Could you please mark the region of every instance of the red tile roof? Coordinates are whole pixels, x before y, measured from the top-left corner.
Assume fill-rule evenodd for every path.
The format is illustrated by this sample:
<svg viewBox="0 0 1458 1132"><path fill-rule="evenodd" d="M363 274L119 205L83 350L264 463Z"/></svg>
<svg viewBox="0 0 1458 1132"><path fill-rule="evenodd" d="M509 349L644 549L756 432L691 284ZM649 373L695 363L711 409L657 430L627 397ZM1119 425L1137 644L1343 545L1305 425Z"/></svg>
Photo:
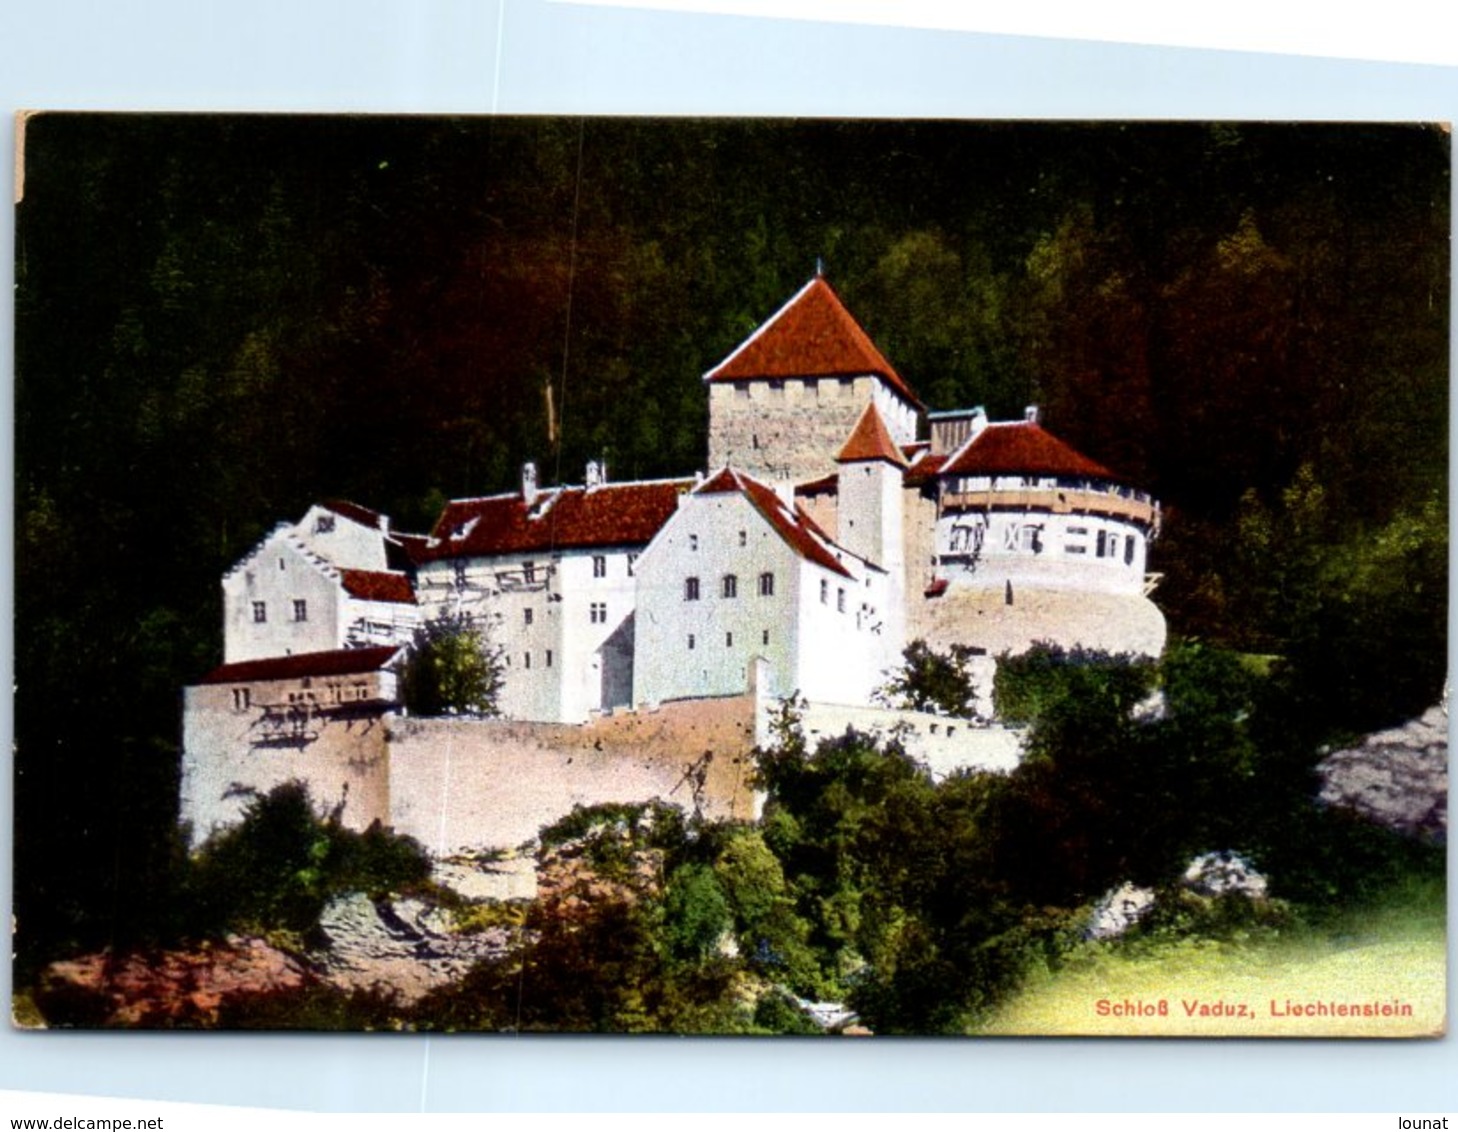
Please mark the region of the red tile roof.
<svg viewBox="0 0 1458 1132"><path fill-rule="evenodd" d="M827 547L829 540L808 515L798 507L792 512L772 489L743 473L727 466L696 489L695 494L738 493L745 495L758 512L766 519L785 543L800 556L836 573L849 577L850 573Z"/></svg>
<svg viewBox="0 0 1458 1132"><path fill-rule="evenodd" d="M447 504L424 546L416 551L416 561L424 562L460 557L492 556L511 553L549 552L561 549L646 545L677 509L679 497L693 487L692 479L675 480L608 484L592 488L577 487L549 488L540 492L529 508L519 494L455 501Z"/></svg>
<svg viewBox="0 0 1458 1132"><path fill-rule="evenodd" d="M202 685L225 683L237 683L362 674L376 672L386 667L401 650L400 646L389 645L355 649L348 649L261 659L222 665L205 675L198 683Z"/></svg>
<svg viewBox="0 0 1458 1132"><path fill-rule="evenodd" d="M847 310L826 281L818 275L717 366L704 374L706 381L737 380L761 378L878 375L902 396L920 408L920 401Z"/></svg>
<svg viewBox="0 0 1458 1132"><path fill-rule="evenodd" d="M918 486L932 481L941 469L947 458L946 456L932 454L928 451L922 451L912 462L903 478L904 484L908 486Z"/></svg>
<svg viewBox="0 0 1458 1132"><path fill-rule="evenodd" d="M950 456L940 470L941 475L986 475L1011 474L1082 477L1117 481L1121 479L1108 469L1078 452L1033 422L990 423L958 451Z"/></svg>
<svg viewBox="0 0 1458 1132"><path fill-rule="evenodd" d="M793 491L796 496L812 496L838 494L839 477L838 473L832 473L825 476L809 481L796 484Z"/></svg>
<svg viewBox="0 0 1458 1132"><path fill-rule="evenodd" d="M344 500L323 500L320 505L334 513L350 519L372 529L381 529L382 514L357 504Z"/></svg>
<svg viewBox="0 0 1458 1132"><path fill-rule="evenodd" d="M867 405L847 441L836 457L837 462L851 462L883 460L903 469L908 463L891 437L880 413L873 402Z"/></svg>
<svg viewBox="0 0 1458 1132"><path fill-rule="evenodd" d="M356 598L372 601L414 604L415 596L408 578L405 574L344 568L340 570L343 585L347 593Z"/></svg>

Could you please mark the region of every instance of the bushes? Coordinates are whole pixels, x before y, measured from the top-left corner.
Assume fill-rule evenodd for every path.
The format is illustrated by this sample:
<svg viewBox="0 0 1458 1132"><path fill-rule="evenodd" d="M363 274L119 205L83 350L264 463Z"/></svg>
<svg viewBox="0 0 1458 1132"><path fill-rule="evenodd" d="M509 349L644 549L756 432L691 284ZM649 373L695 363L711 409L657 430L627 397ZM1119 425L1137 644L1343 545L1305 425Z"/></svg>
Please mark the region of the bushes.
<svg viewBox="0 0 1458 1132"><path fill-rule="evenodd" d="M362 834L342 827L337 811L321 818L314 810L305 785L292 781L251 799L240 824L209 839L186 868L184 887L189 933L210 934L232 929L262 934L277 929L304 934L313 929L326 902L336 894L358 890L376 895L408 889L428 881L431 866L425 850L415 840L386 832L376 823Z"/></svg>

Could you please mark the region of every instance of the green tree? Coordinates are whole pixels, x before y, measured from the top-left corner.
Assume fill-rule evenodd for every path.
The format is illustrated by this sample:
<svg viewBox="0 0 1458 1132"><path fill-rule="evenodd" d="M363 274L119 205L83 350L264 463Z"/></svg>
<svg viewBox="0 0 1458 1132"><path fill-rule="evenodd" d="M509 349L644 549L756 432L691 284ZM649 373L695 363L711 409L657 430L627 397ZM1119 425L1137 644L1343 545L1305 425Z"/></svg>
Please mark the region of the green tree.
<svg viewBox="0 0 1458 1132"><path fill-rule="evenodd" d="M945 654L935 651L922 640L915 640L903 650L903 663L880 692L881 698L896 706L916 711L935 711L961 718L970 718L975 715L974 705L978 692L970 668L970 660L976 653L967 645L953 644Z"/></svg>
<svg viewBox="0 0 1458 1132"><path fill-rule="evenodd" d="M401 676L402 694L406 708L413 713L425 716L447 714L496 715L504 676L501 647L490 642L480 622L466 615L448 613L425 624L416 632Z"/></svg>

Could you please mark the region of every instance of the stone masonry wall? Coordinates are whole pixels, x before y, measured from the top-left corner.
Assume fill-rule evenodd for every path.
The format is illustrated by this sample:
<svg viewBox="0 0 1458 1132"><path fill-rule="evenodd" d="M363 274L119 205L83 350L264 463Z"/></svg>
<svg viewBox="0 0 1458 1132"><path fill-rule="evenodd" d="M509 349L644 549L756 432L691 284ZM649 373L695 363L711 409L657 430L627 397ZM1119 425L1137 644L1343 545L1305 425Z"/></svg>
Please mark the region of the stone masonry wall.
<svg viewBox="0 0 1458 1132"><path fill-rule="evenodd" d="M911 757L926 766L937 780L962 770L1007 773L1016 768L1022 757L1023 731L999 726L979 726L968 721L927 713L883 708L809 703L801 718L801 728L812 753L820 741L839 737L849 729L885 740L896 738Z"/></svg>
<svg viewBox="0 0 1458 1132"><path fill-rule="evenodd" d="M575 805L639 802L659 797L693 811L696 786L701 810L707 818L751 820L758 816L759 800L751 786L752 752L763 730L754 695L664 704L657 709L600 716L580 725L481 720L392 718L389 722L391 824L442 857L464 849L513 847L536 837L541 827L569 813Z"/></svg>
<svg viewBox="0 0 1458 1132"><path fill-rule="evenodd" d="M876 378L861 376L842 384L832 377L813 382L789 378L774 388L769 381L746 382L747 396L726 382L710 385L710 473L729 463L762 480L803 482L837 471L834 456L846 442L871 396Z"/></svg>
<svg viewBox="0 0 1458 1132"><path fill-rule="evenodd" d="M238 710L232 685L207 685L185 688L180 821L190 826L192 845L198 845L215 829L237 824L249 799L246 789L264 793L283 783L299 779L308 785L313 802L323 810L343 803L341 819L348 828L363 830L376 820L389 821L389 768L384 717L378 705L364 704L326 709L300 708L297 731L273 732L261 705L267 699L282 699L291 685L252 685L253 706Z"/></svg>

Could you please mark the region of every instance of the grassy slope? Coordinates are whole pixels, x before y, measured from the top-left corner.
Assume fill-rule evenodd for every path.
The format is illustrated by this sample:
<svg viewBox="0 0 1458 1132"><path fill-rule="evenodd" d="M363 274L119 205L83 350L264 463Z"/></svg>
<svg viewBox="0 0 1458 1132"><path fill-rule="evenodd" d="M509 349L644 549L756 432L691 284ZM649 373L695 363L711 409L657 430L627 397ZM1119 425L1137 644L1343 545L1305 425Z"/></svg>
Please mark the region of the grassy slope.
<svg viewBox="0 0 1458 1132"><path fill-rule="evenodd" d="M980 1031L989 1034L1149 1036L1328 1036L1403 1037L1435 1035L1444 1031L1446 962L1445 899L1441 882L1413 884L1382 905L1348 912L1322 928L1239 944L1190 939L1137 947L1094 946L1059 971L1036 978ZM1303 1017L1278 1014L1288 999L1294 1003L1404 1003L1412 1005L1412 1016L1370 1017ZM1164 1002L1167 1014L1119 1016L1099 1013L1099 1002L1156 1009ZM1186 1005L1196 1003L1245 1005L1248 1016L1187 1013Z"/></svg>

